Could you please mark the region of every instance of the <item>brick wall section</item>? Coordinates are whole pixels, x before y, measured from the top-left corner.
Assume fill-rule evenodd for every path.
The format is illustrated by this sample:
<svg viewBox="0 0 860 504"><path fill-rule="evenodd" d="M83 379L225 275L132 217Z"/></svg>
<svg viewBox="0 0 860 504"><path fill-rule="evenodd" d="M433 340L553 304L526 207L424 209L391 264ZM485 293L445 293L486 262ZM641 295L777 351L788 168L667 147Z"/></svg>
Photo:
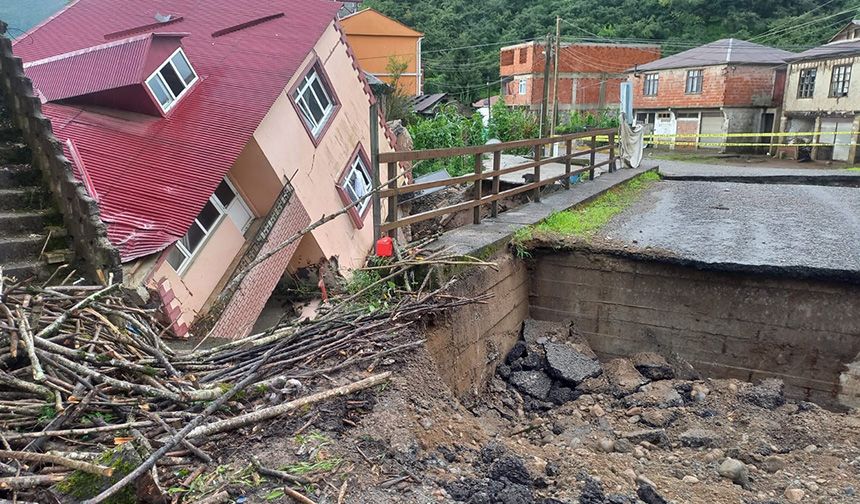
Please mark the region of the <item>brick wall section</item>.
<svg viewBox="0 0 860 504"><path fill-rule="evenodd" d="M625 72L638 64L644 64L660 58L660 49L655 46L622 46L607 44L574 44L562 47L559 58L559 104L563 107L573 104L583 108L597 108L599 104L600 82L605 80L605 104L616 104L619 100L619 86L626 78ZM500 53L500 75L504 77L518 77L506 85L506 105L538 107L543 98L543 74L545 66L544 44L529 43L502 49ZM529 75L526 81L526 95L519 95L519 79ZM575 80L577 89L575 103L572 94Z"/></svg>
<svg viewBox="0 0 860 504"><path fill-rule="evenodd" d="M574 44L562 47L559 56L559 73L623 73L637 65L645 64L660 58L660 48L656 46L641 46L637 45L623 46L611 44ZM545 64L544 44L530 43L502 49L500 53L500 75L508 76L543 73ZM513 59L509 56L511 52L515 53Z"/></svg>
<svg viewBox="0 0 860 504"><path fill-rule="evenodd" d="M686 94L687 71L694 68L669 69L657 72L659 76L658 94L654 96L644 96L645 72L630 76L634 93L634 109L695 108L715 108L724 106L737 107L765 107L778 106L781 100L785 69L776 69L772 66L739 65L734 67L723 65L703 68L702 92L697 94Z"/></svg>
<svg viewBox="0 0 860 504"><path fill-rule="evenodd" d="M35 94L30 79L25 76L21 60L13 55L11 42L6 36L7 25L0 21L0 98L5 100L33 155L32 165L39 169L63 218L64 223L74 246L77 259L83 263L83 269L92 279L97 280L112 273L115 282L122 281L122 271L119 252L107 239L107 228L101 220L97 202L90 197L82 183L75 178L70 161L64 156L62 144L53 134L50 120L43 115L40 100Z"/></svg>
<svg viewBox="0 0 860 504"><path fill-rule="evenodd" d="M299 244L299 239L291 245L256 267L246 276L219 318L212 331L213 336L230 339L237 339L245 336L249 333L282 275ZM298 198L293 197L279 218L266 243L260 250L260 254L266 254L288 238L310 224L310 218Z"/></svg>

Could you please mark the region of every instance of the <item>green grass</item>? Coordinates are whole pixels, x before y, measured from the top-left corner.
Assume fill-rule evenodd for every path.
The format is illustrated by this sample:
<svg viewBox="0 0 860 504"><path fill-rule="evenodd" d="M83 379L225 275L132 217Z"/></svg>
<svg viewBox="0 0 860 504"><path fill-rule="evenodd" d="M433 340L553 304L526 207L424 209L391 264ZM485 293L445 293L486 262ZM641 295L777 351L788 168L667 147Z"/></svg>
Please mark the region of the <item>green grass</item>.
<svg viewBox="0 0 860 504"><path fill-rule="evenodd" d="M649 171L627 182L608 191L591 202L582 206L570 210L553 213L543 221L533 226L522 228L516 232L513 238L513 242L518 254L522 256L528 255L528 251L523 248L523 244L538 235L549 236L572 236L588 238L601 228L611 219L635 201L639 194L645 189L660 180L659 173Z"/></svg>
<svg viewBox="0 0 860 504"><path fill-rule="evenodd" d="M860 166L855 166L851 167L845 168L846 171L856 172L860 172Z"/></svg>

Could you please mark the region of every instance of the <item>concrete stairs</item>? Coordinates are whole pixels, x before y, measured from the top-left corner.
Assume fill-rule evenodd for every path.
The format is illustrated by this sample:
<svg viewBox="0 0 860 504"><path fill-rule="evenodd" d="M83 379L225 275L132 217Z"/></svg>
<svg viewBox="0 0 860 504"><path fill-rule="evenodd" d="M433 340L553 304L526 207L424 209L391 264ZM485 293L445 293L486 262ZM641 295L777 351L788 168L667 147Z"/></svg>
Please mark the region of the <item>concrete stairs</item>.
<svg viewBox="0 0 860 504"><path fill-rule="evenodd" d="M66 230L62 226L62 219L54 207L47 189L42 185L41 174L29 164L31 157L30 151L22 142L21 132L12 126L4 109L0 107L0 265L3 269L3 276L22 280L31 277L46 278L55 265L71 261L73 257L68 247Z"/></svg>

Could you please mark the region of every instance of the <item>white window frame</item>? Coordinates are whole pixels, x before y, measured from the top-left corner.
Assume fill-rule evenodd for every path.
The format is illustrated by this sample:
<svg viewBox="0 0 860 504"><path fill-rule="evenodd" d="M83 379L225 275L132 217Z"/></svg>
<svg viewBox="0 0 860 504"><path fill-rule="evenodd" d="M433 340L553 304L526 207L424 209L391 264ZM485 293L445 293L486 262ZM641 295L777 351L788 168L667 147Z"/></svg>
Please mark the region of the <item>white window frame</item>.
<svg viewBox="0 0 860 504"><path fill-rule="evenodd" d="M193 251L189 251L182 243L181 239L176 241L173 246L180 251L184 257L178 268L174 267L174 269L179 275L183 275L194 261L206 244L211 235L221 224L226 217L228 217L227 208L221 202L214 193L207 199L216 209L220 213L208 230L199 222L196 216L191 226L196 226L203 231L203 237L197 246ZM241 195L226 176L224 180L234 193L236 199L247 209L247 205ZM247 229L253 219L246 226ZM254 214L249 211L250 215Z"/></svg>
<svg viewBox="0 0 860 504"><path fill-rule="evenodd" d="M659 87L659 73L649 73L645 74L644 81L643 96L657 96Z"/></svg>
<svg viewBox="0 0 860 504"><path fill-rule="evenodd" d="M351 203L357 201L352 197L354 196L358 199L371 192L373 188L372 177L368 168L364 162L360 153L357 153L354 159L350 165L349 169L343 179L341 186ZM353 186L350 184L350 180L356 176L360 176L365 184L367 191L362 195L355 195L351 194ZM358 212L359 216L363 215L365 211L371 202L371 198L366 198L354 207ZM363 176L358 172L363 172Z"/></svg>
<svg viewBox="0 0 860 504"><path fill-rule="evenodd" d="M301 113L302 118L315 138L319 135L333 115L336 103L333 97L333 92L327 81L321 77L318 65L313 65L307 73L302 78L299 84L293 92L293 100ZM319 107L323 112L322 118L317 122L307 107L306 100L306 91L311 98L314 99ZM328 106L323 108L313 86L314 81L319 82L320 87L323 91L328 102Z"/></svg>
<svg viewBox="0 0 860 504"><path fill-rule="evenodd" d="M183 97L197 80L199 80L199 76L183 49L180 47L171 54L162 65L161 65L151 74L144 81L147 87L161 108L163 112L167 112L178 103L181 97ZM185 86L185 87L177 96L160 73L169 64ZM193 79L187 83L172 60L177 54L181 54L189 66L194 75ZM166 105L162 105L150 83L154 77L165 89L171 99Z"/></svg>
<svg viewBox="0 0 860 504"><path fill-rule="evenodd" d="M526 80L522 79L518 81L519 88L518 89L518 94L520 95L524 95L527 93L527 89Z"/></svg>

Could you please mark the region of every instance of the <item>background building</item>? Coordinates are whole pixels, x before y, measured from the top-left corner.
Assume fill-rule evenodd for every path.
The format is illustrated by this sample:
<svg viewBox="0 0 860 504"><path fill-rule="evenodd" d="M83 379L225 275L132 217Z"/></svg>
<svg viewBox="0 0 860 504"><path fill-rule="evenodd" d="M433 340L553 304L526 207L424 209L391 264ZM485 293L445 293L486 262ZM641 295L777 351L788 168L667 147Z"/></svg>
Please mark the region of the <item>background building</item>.
<svg viewBox="0 0 860 504"><path fill-rule="evenodd" d="M812 154L815 159L855 162L857 158L857 132L860 127L860 94L857 90L857 83L851 81L860 75L858 60L860 53L860 23L853 21L835 36L830 43L800 53L789 59L786 90L781 130L788 133L819 132L817 137L800 135L798 138L810 143L817 139L816 143L833 144L825 147L815 147ZM793 158L796 154L793 148L780 149Z"/></svg>
<svg viewBox="0 0 860 504"><path fill-rule="evenodd" d="M704 144L725 144L727 133L772 132L782 99L785 80L785 60L794 53L736 39L723 39L633 68L630 73L630 79L633 84L633 103L635 116L656 134L673 135L686 135L678 138L676 142L696 142L699 134L708 136L699 139ZM738 137L731 139L732 143L769 142L769 137ZM669 147L676 147L671 137L661 140ZM712 148L726 150L722 145L705 145ZM693 146L677 145L678 148L696 148Z"/></svg>
<svg viewBox="0 0 860 504"><path fill-rule="evenodd" d="M412 29L372 9L366 9L343 17L340 22L361 68L365 71L388 83L392 81L390 62L394 61L405 64L405 68L401 74L398 83L402 92L412 95L421 95L423 91L423 77L421 65L421 46L423 34Z"/></svg>
<svg viewBox="0 0 860 504"><path fill-rule="evenodd" d="M559 57L558 108L562 119L573 111L594 112L608 107L617 109L619 104L620 84L627 79L626 69L656 60L660 57L660 48L656 45L585 43L562 44ZM543 99L545 56L545 43L533 41L501 48L500 54L500 74L503 80L509 79L503 87L504 101L509 106L522 106L538 113Z"/></svg>

